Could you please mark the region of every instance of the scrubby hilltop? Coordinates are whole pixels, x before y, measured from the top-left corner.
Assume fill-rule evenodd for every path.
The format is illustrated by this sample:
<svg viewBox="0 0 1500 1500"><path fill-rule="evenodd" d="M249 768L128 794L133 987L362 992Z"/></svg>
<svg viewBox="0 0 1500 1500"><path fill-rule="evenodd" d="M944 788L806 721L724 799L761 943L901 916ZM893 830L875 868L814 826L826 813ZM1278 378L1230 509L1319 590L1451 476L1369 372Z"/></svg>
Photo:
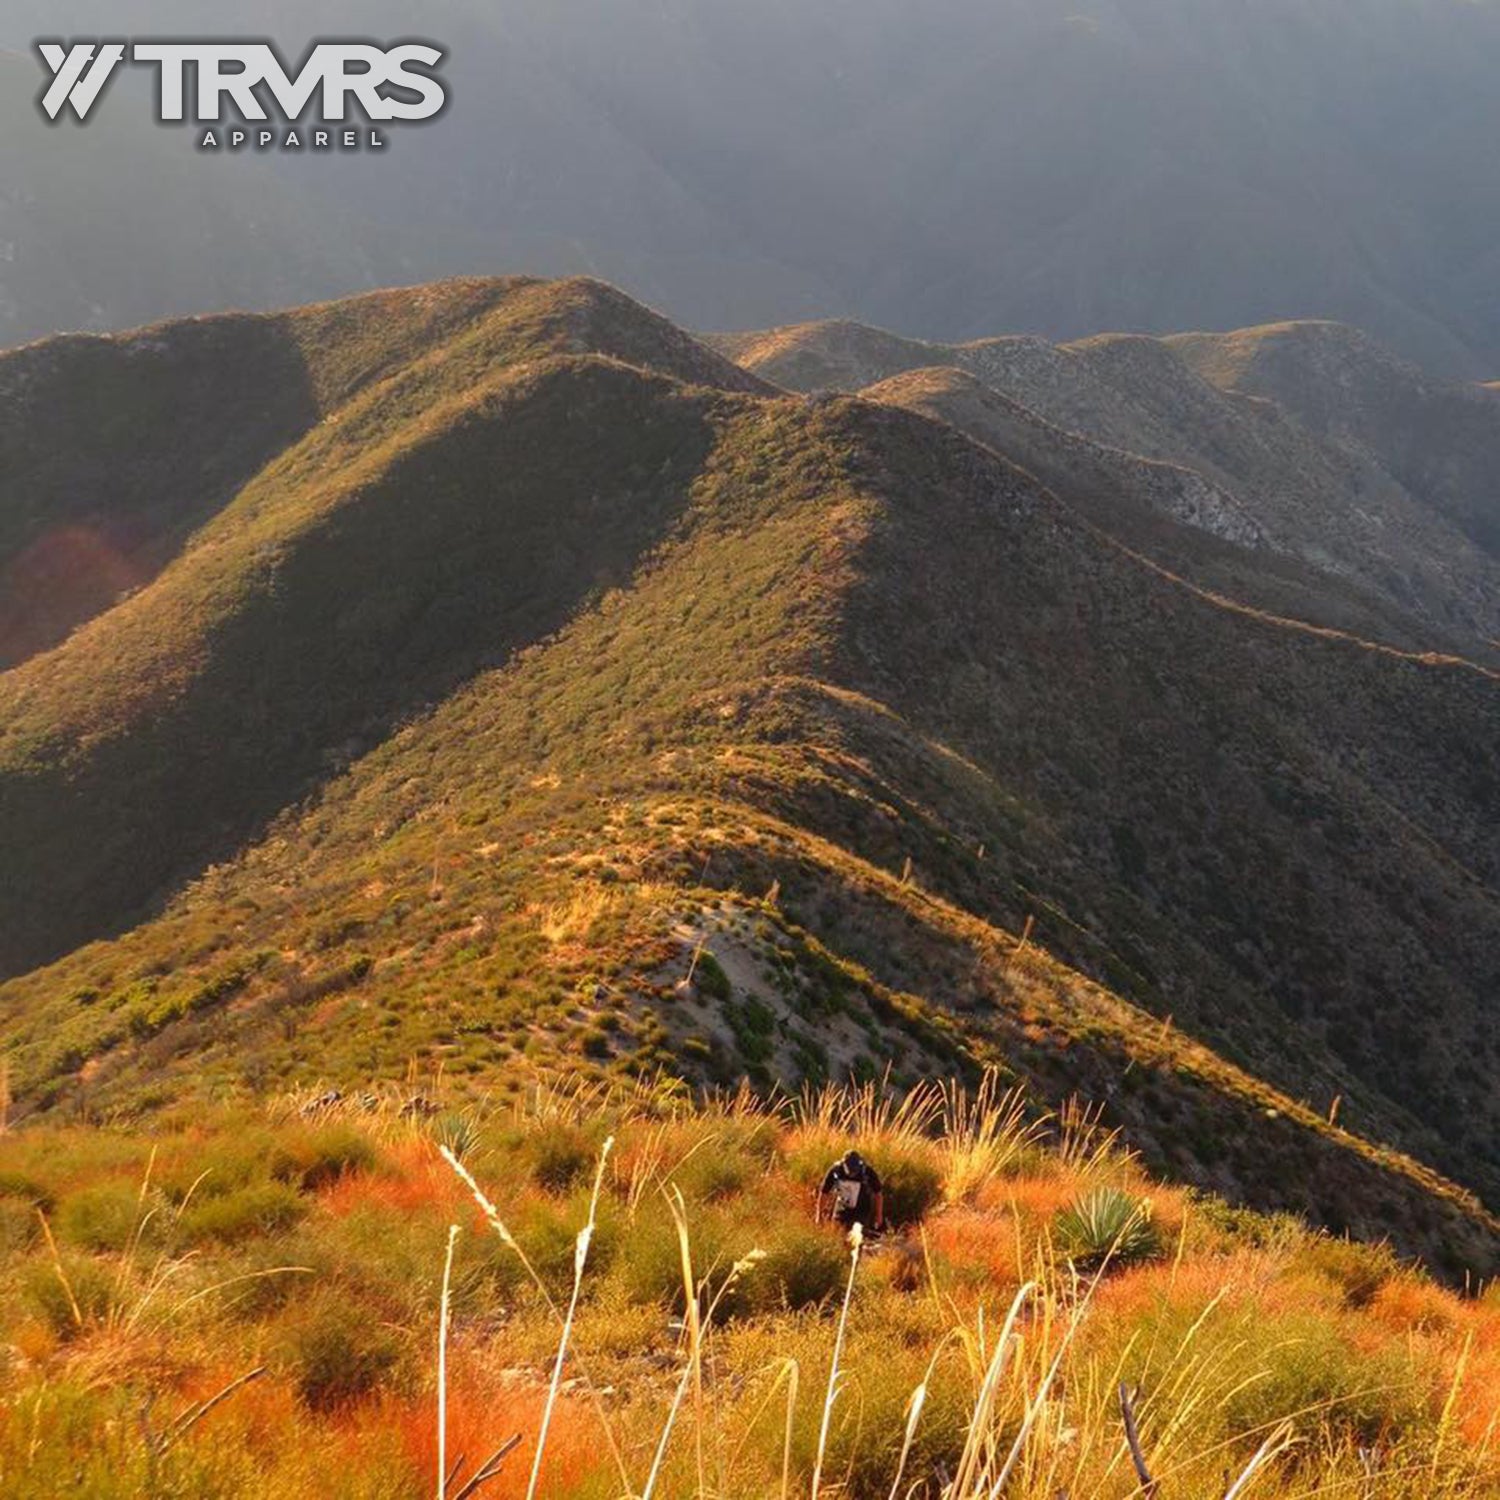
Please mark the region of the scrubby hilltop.
<svg viewBox="0 0 1500 1500"><path fill-rule="evenodd" d="M227 848L302 792L340 755L345 759L475 671L562 624L587 591L624 580L680 500L704 446L701 412L664 396L591 352L600 349L747 390L759 383L602 286L519 281L452 283L435 292L376 296L281 318L207 320L118 339L59 340L5 358L19 462L6 480L16 498L17 609L26 607L34 557L72 548L82 523L140 530L142 567L171 558L153 582L4 678L0 759L11 773L3 813L21 859L0 962L14 969L119 923L165 883ZM57 451L46 438L96 400L114 417L91 442ZM259 421L240 421L216 381L255 388ZM76 610L104 602L84 587ZM65 796L72 814L59 824L54 809ZM191 420L200 402L217 420Z"/></svg>
<svg viewBox="0 0 1500 1500"><path fill-rule="evenodd" d="M599 283L518 281L441 287L309 312L306 364L318 417L215 508L142 589L0 678L0 839L9 852L0 1018L18 1111L136 1108L185 1092L262 1091L319 1076L357 1083L425 1058L477 1083L507 1064L771 1081L891 1072L896 1081L1001 1061L1055 1102L1078 1090L1101 1100L1161 1170L1396 1242L1448 1268L1490 1265L1498 1243L1489 1214L1387 1141L1496 1197L1485 998L1496 980L1496 679L1484 668L1280 619L1189 584L1108 534L1086 507L942 422L877 401L779 394ZM169 421L138 425L140 464L164 462L181 439ZM167 352L204 331L165 328L145 341Z"/></svg>

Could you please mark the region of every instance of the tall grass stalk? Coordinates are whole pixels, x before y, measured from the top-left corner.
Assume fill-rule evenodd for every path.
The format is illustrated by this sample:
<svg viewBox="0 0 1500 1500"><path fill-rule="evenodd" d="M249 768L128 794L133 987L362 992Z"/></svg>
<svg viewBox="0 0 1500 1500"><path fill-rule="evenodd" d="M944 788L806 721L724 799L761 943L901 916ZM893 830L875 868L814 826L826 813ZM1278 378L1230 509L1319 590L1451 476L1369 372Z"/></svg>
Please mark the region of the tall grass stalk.
<svg viewBox="0 0 1500 1500"><path fill-rule="evenodd" d="M460 1231L458 1225L449 1225L442 1282L437 1377L437 1500L446 1500L447 1480L447 1392L448 1340L450 1319L452 1270L456 1243Z"/></svg>
<svg viewBox="0 0 1500 1500"><path fill-rule="evenodd" d="M75 1326L80 1329L84 1326L84 1316L71 1281L68 1276L45 1212L38 1208L37 1216L49 1253L53 1270L64 1291Z"/></svg>
<svg viewBox="0 0 1500 1500"><path fill-rule="evenodd" d="M654 1454L652 1466L640 1500L651 1500L664 1462L674 1427L684 1399L691 1383L694 1370L694 1361L690 1357L685 1361L682 1374L677 1384Z"/></svg>
<svg viewBox="0 0 1500 1500"><path fill-rule="evenodd" d="M703 1446L704 1419L703 1404L702 1352L703 1342L702 1310L692 1264L691 1248L684 1201L680 1192L674 1188L667 1197L677 1233L685 1300L684 1326L687 1343L686 1375L690 1376L694 1399L696 1456L699 1494L706 1493L706 1470Z"/></svg>
<svg viewBox="0 0 1500 1500"><path fill-rule="evenodd" d="M1107 1128L1103 1123L1103 1104L1086 1104L1075 1098L1067 1101L1059 1110L1057 1116L1057 1138L1052 1149L1061 1164L1083 1178L1101 1177L1116 1162L1129 1161L1132 1157L1121 1145L1118 1131Z"/></svg>
<svg viewBox="0 0 1500 1500"><path fill-rule="evenodd" d="M573 1281L568 1308L563 1323L546 1401L543 1410L527 1492L527 1500L534 1500L539 1482L547 1441L560 1387L563 1368L575 1318L590 1247L597 1223L597 1210L606 1164L614 1140L610 1136L602 1148L591 1194L588 1219L576 1238Z"/></svg>
<svg viewBox="0 0 1500 1500"><path fill-rule="evenodd" d="M791 1459L794 1421L800 1378L800 1367L795 1359L788 1358L785 1365L788 1381L786 1416L783 1444L780 1500L788 1500L790 1489Z"/></svg>
<svg viewBox="0 0 1500 1500"><path fill-rule="evenodd" d="M523 1248L472 1174L449 1148L440 1145L439 1153L466 1187L491 1229L515 1256L560 1328L569 1327L563 1313ZM587 1379L586 1387L625 1493L633 1494L627 1466L612 1423L593 1382ZM591 1226L596 1210L604 1163L613 1144L612 1136L605 1144L591 1202L590 1217ZM575 1277L573 1305L576 1310L577 1288Z"/></svg>
<svg viewBox="0 0 1500 1500"><path fill-rule="evenodd" d="M1002 1089L999 1074L987 1069L977 1090L971 1093L955 1080L941 1088L942 1111L939 1143L944 1161L944 1195L948 1202L965 1202L982 1183L1005 1172L1026 1150L1040 1143L1045 1123L1044 1119L1028 1120L1025 1096L1021 1089Z"/></svg>
<svg viewBox="0 0 1500 1500"><path fill-rule="evenodd" d="M1247 1466L1226 1492L1224 1500L1239 1500L1248 1490L1255 1477L1275 1459L1291 1447L1295 1439L1294 1430L1290 1422L1284 1422L1265 1439Z"/></svg>
<svg viewBox="0 0 1500 1500"><path fill-rule="evenodd" d="M764 1252L756 1248L733 1264L705 1313L701 1305L705 1288L694 1272L690 1232L685 1201L676 1187L664 1191L676 1230L685 1301L684 1332L686 1351L684 1366L657 1448L650 1477L642 1500L649 1500L664 1460L673 1428L688 1388L694 1393L698 1494L706 1494L706 1461L703 1444L706 1420L703 1374L703 1363L707 1327L711 1325L723 1301L736 1284L764 1258Z"/></svg>
<svg viewBox="0 0 1500 1500"><path fill-rule="evenodd" d="M1032 1281L1022 1285L1014 1298L981 1380L967 1430L965 1444L952 1482L945 1492L945 1500L964 1500L973 1495L984 1467L986 1451L993 1447L993 1415L1001 1379L1011 1354L1017 1324L1027 1303L1040 1289L1038 1282Z"/></svg>
<svg viewBox="0 0 1500 1500"><path fill-rule="evenodd" d="M914 1390L908 1404L902 1447L889 1495L889 1500L897 1500L921 1416L925 1406L931 1381L942 1350L942 1344L932 1357L923 1379Z"/></svg>
<svg viewBox="0 0 1500 1500"><path fill-rule="evenodd" d="M850 1232L851 1263L833 1348L828 1381L822 1412L817 1450L810 1492L811 1500L817 1500L834 1406L838 1396L838 1381L850 1307L863 1244L863 1228L857 1221Z"/></svg>

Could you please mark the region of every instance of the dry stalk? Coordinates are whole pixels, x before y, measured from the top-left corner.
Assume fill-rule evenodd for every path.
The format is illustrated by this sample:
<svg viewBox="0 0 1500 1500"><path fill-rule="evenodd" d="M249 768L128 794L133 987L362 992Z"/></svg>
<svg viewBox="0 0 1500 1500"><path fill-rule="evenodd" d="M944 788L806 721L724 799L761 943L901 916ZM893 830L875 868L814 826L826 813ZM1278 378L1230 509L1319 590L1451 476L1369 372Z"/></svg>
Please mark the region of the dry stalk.
<svg viewBox="0 0 1500 1500"><path fill-rule="evenodd" d="M1286 1422L1271 1433L1263 1442L1245 1469L1226 1493L1224 1500L1239 1500L1247 1491L1257 1474L1273 1460L1292 1446L1294 1438L1294 1430L1290 1422Z"/></svg>
<svg viewBox="0 0 1500 1500"><path fill-rule="evenodd" d="M1132 1397L1126 1384L1121 1381L1118 1392L1120 1405L1129 1451L1145 1500L1154 1500L1159 1492L1158 1482L1153 1478L1143 1452Z"/></svg>
<svg viewBox="0 0 1500 1500"><path fill-rule="evenodd" d="M562 1373L582 1287L583 1275L596 1225L598 1204L607 1160L614 1141L612 1137L606 1140L602 1149L591 1195L587 1222L577 1236L574 1258L574 1275L568 1308L564 1319L546 1401L539 1429L526 1500L535 1500L549 1432L560 1388Z"/></svg>
<svg viewBox="0 0 1500 1500"><path fill-rule="evenodd" d="M851 1264L838 1324L821 1418L818 1446L811 1485L811 1500L817 1500L834 1404L837 1398L839 1369L844 1343L850 1306L863 1243L862 1227L856 1222L850 1234Z"/></svg>
<svg viewBox="0 0 1500 1500"><path fill-rule="evenodd" d="M448 1484L447 1446L447 1362L451 1299L451 1281L455 1247L460 1227L456 1224L449 1227L442 1282L437 1377L437 1500L446 1500Z"/></svg>

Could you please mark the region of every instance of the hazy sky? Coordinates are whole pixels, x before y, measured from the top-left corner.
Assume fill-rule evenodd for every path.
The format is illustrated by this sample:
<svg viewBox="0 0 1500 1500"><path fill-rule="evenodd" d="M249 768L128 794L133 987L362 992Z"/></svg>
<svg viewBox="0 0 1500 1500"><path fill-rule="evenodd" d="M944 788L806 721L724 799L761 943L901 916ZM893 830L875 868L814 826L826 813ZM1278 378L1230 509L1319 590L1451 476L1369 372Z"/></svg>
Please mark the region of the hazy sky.
<svg viewBox="0 0 1500 1500"><path fill-rule="evenodd" d="M1069 336L1107 328L1178 329L1320 315L1360 323L1419 358L1467 374L1500 373L1500 183L1492 144L1500 135L1500 11L1492 0L986 0L456 0L421 7L336 0L265 1L234 9L234 33L270 35L295 54L310 34L429 35L452 50L444 71L454 106L439 123L400 135L385 160L221 160L199 190L211 198L258 177L283 185L289 201L256 210L274 252L313 261L307 291L464 271L597 272L698 326L737 326L849 313L917 334L953 338L1014 329ZM219 0L0 0L0 42L24 48L35 35L222 34ZM109 322L151 302L150 274L137 258L115 285L90 282L76 296ZM8 186L61 195L66 183L39 188L41 137L25 128L0 154L0 238ZM189 174L182 140L143 141L127 172L150 194L152 176ZM35 225L15 241L63 267L75 248L44 244ZM0 267L0 313L7 297L30 327L16 273ZM285 294L271 287L224 285L223 301ZM79 210L72 232L111 233ZM51 151L84 150L58 132Z"/></svg>

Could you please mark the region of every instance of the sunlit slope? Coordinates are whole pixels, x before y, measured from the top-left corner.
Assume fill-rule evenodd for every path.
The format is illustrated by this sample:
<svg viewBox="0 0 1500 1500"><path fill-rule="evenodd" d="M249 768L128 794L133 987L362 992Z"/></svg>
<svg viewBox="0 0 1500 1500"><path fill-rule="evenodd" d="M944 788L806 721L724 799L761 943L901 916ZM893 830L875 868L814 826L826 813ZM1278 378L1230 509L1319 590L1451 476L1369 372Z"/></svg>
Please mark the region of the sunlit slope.
<svg viewBox="0 0 1500 1500"><path fill-rule="evenodd" d="M475 670L556 627L587 592L622 580L678 503L703 448L702 414L675 394L581 352L600 349L734 387L756 384L649 313L595 283L472 283L355 302L282 319L280 332L298 338L311 411L322 416L211 516L155 581L54 648L0 678L0 763L8 770L0 811L16 860L1 964L14 969L119 924L169 881L225 850L359 747ZM154 493L156 472L179 461L180 414L170 406L144 415L120 458L127 482L97 481L111 511ZM38 409L54 413L79 387L61 379ZM164 331L157 343L201 337L214 323ZM72 352L40 345L33 358Z"/></svg>
<svg viewBox="0 0 1500 1500"><path fill-rule="evenodd" d="M784 1080L896 1066L900 1077L998 1059L1056 1100L1077 1089L1102 1100L1164 1168L1259 1203L1277 1202L1453 1260L1485 1261L1489 1221L1419 1169L1326 1127L1327 1114L1494 1192L1485 1001L1496 979L1496 680L1470 663L1397 652L1226 606L1133 556L1030 476L941 423L877 403L726 393L596 356L493 363L373 444L362 408L318 430L242 493L152 587L4 682L13 702L5 812L25 861L5 930L65 946L87 895L98 932L159 892L165 915L10 983L1 1001L22 1105L111 1104L333 1076L353 1085L427 1056L476 1079L517 1053L558 1066ZM269 836L173 897L169 886L284 806ZM715 967L677 987L701 944Z"/></svg>

